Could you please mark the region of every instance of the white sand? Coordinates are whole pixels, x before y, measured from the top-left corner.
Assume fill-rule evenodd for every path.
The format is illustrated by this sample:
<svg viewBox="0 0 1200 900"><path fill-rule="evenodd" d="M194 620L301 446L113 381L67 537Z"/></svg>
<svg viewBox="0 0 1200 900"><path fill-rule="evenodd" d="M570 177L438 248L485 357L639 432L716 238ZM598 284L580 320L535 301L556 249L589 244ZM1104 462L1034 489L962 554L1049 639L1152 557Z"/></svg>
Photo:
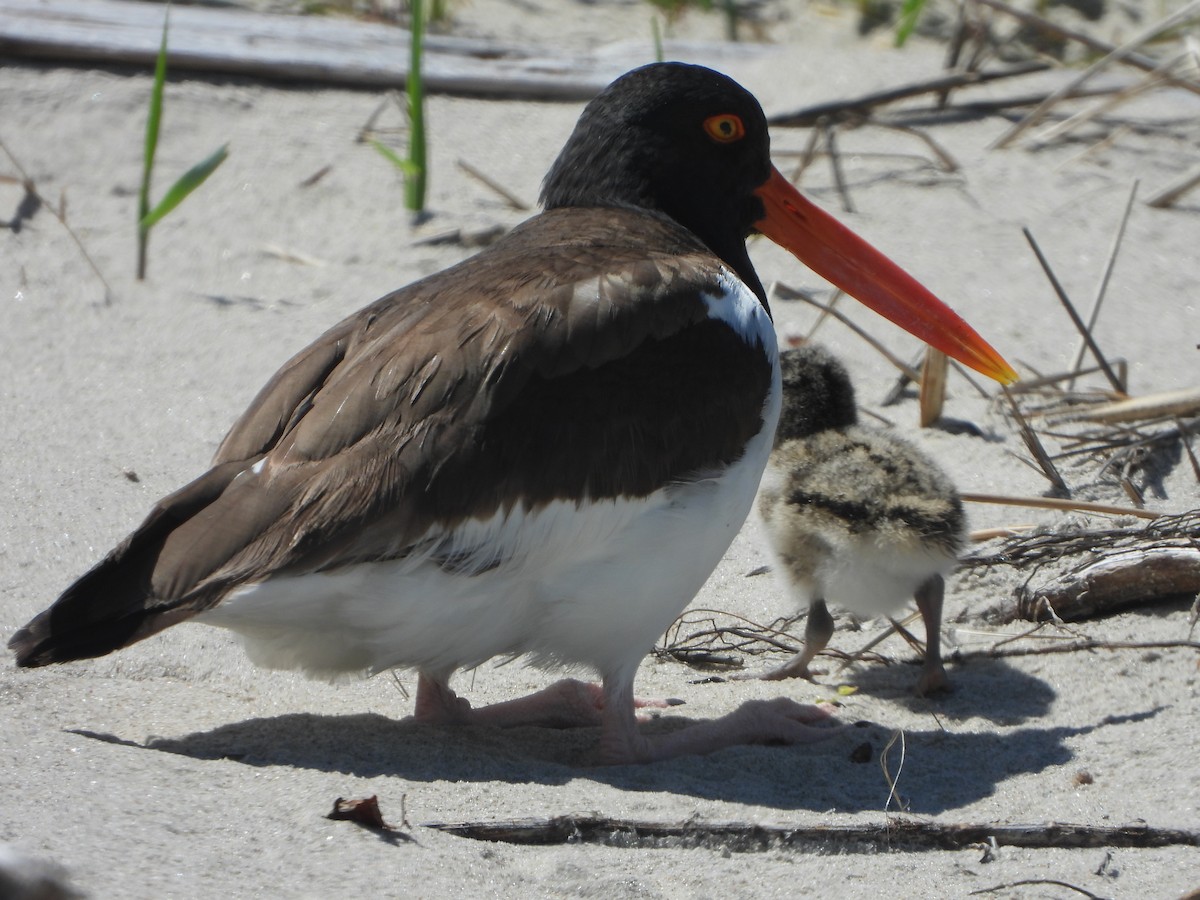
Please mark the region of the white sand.
<svg viewBox="0 0 1200 900"><path fill-rule="evenodd" d="M397 846L353 824L324 819L335 798L378 795L386 818L398 823L403 799L413 824L590 813L633 819L799 825L885 822L888 787L877 761L893 729L903 729L906 752L898 787L910 817L937 822L1200 826L1196 652L1181 650L1075 653L949 665L956 693L930 702L909 697L915 666L861 666L839 679L859 687L838 715L879 723L818 746L745 748L655 765L599 769L584 765L595 732L451 730L407 724L411 703L390 677L333 686L253 668L227 633L188 624L102 660L31 671L0 666L0 841L65 867L76 886L95 897L340 896L682 897L781 896L951 896L1026 879L1060 879L1103 896L1172 897L1200 886L1197 849L1035 850L1004 848L988 863L979 850L842 852L831 848L732 855L710 850L487 844L417 828ZM134 214L148 76L83 69L0 67L0 135L49 199L65 192L73 225L114 288L112 305L61 227L43 210L17 234L0 230L3 316L0 326L0 458L5 488L0 557L0 639L6 639L131 529L155 500L200 472L229 423L282 361L347 312L469 253L458 247L414 246L398 179L373 150L352 140L379 99L373 94L173 80L160 152L160 185L226 139L233 143L226 166L154 232L148 281L134 282ZM839 137L858 213L843 217L961 311L1009 358L1044 373L1068 368L1077 340L1019 232L1030 225L1076 300L1089 301L1132 178L1153 191L1195 162L1200 97L1163 91L1124 113L1142 124L1087 161L1069 162L1085 141L1037 151L984 149L1009 123L998 117L931 131L963 165L955 175L880 150L929 156L916 140L871 127ZM1170 211L1136 206L1096 337L1109 354L1129 359L1134 393L1195 385L1198 377L1200 193ZM531 201L580 106L431 98L433 220L420 234L521 219L453 165L461 156ZM936 74L942 49L919 41L902 52L852 36L850 19L810 14L777 30L785 43L730 68L773 112ZM913 399L883 411L946 465L964 491L1038 495L1047 483L1019 459L1021 438L957 375L946 415L979 424L990 438L916 431ZM720 716L750 698L787 694L807 703L835 695L835 683L695 683L702 675L679 664L647 659L637 691L686 700L670 716ZM644 32L648 14L641 6L590 8L515 25L499 0L465 9L466 31L533 40L569 21L571 47ZM769 577L744 577L765 561L749 525L693 605L737 612L763 623L792 609ZM946 619L950 647L984 647L1021 626L986 627L970 616L1010 595L1015 582L952 579ZM1188 637L1187 603L1147 607L1072 628L1100 640L1176 640ZM873 351L835 322L821 332L850 362L862 403L875 409L895 374ZM558 675L510 665L461 676L457 684L475 704L521 695ZM1200 506L1186 457L1147 496L1152 508L1175 513ZM751 248L764 280L822 289L814 276L763 240ZM974 527L1061 520L1061 515L972 505ZM1087 467L1066 470L1080 497L1125 503L1125 496ZM807 330L815 314L800 303L775 304L781 334ZM855 319L910 357L916 341L856 310ZM818 200L836 209L828 165L817 163L803 185ZM1065 887L1015 887L997 896L1078 896ZM717 36L716 17L691 16L684 33ZM800 149L808 132L776 132L776 150ZM832 645L851 650L869 637L841 626ZM0 183L0 216L16 208L20 189ZM322 261L303 266L264 252L270 246ZM852 764L849 752L864 740L874 747L871 764ZM894 637L880 648L899 661L914 655ZM298 184L326 164L333 168L314 188Z"/></svg>

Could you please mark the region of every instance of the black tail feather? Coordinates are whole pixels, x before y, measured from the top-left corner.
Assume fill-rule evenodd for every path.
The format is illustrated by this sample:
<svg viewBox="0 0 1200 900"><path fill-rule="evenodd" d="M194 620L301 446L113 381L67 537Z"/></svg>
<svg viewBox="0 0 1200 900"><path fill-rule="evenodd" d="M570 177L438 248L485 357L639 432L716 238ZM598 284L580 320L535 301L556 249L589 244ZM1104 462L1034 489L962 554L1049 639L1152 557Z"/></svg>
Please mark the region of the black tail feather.
<svg viewBox="0 0 1200 900"><path fill-rule="evenodd" d="M95 566L69 587L52 606L38 615L12 637L7 646L15 652L18 667L36 667L66 661L98 657L149 636L200 611L205 605L189 594L195 583L182 585L169 596L157 596L153 584L164 581L156 571L164 545L174 531L217 500L237 475L255 461L237 461L218 466L158 503L138 529ZM205 574L209 574L217 567L211 564Z"/></svg>

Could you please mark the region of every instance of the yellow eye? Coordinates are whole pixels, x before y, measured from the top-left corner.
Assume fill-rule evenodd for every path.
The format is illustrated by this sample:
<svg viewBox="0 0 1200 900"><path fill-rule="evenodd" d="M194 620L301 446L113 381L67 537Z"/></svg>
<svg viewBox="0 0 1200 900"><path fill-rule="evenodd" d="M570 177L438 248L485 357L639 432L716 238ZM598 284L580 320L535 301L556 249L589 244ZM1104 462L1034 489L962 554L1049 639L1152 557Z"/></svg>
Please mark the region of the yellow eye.
<svg viewBox="0 0 1200 900"><path fill-rule="evenodd" d="M706 133L714 140L720 143L728 143L742 139L745 135L745 127L740 117L734 114L719 114L707 118L703 123Z"/></svg>

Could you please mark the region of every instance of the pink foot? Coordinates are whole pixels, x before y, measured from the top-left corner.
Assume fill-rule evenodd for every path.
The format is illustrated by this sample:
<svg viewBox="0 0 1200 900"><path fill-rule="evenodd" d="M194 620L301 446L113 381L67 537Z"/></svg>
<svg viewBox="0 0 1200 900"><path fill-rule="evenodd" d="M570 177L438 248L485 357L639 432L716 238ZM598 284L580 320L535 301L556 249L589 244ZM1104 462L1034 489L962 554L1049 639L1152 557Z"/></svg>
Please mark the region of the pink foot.
<svg viewBox="0 0 1200 900"><path fill-rule="evenodd" d="M699 723L670 734L649 737L639 734L631 722L624 724L610 720L602 734L600 752L603 765L657 761L687 755L704 755L727 747L754 744L796 744L819 742L835 736L849 726L830 723L831 712L825 707L800 704L787 698L749 701L732 713L715 720Z"/></svg>
<svg viewBox="0 0 1200 900"><path fill-rule="evenodd" d="M414 719L421 722L440 724L474 724L498 727L538 726L553 728L569 728L601 725L605 705L605 696L601 685L573 679L563 679L537 692L523 697L474 709L468 701L455 695L448 685L436 679L422 675L419 679ZM633 702L633 708L665 708L678 704L668 700L636 698Z"/></svg>

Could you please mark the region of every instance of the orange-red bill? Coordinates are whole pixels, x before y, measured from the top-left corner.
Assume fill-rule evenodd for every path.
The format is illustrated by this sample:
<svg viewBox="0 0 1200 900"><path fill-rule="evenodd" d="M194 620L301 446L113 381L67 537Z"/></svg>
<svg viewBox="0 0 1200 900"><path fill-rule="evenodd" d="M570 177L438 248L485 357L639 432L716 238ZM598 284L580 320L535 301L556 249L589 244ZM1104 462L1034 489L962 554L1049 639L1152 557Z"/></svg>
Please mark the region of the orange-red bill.
<svg viewBox="0 0 1200 900"><path fill-rule="evenodd" d="M1019 377L1009 364L966 322L915 279L847 227L803 197L774 166L769 180L755 191L764 203L765 216L754 224L758 231L789 251L818 274L913 335L968 366L1006 385Z"/></svg>

